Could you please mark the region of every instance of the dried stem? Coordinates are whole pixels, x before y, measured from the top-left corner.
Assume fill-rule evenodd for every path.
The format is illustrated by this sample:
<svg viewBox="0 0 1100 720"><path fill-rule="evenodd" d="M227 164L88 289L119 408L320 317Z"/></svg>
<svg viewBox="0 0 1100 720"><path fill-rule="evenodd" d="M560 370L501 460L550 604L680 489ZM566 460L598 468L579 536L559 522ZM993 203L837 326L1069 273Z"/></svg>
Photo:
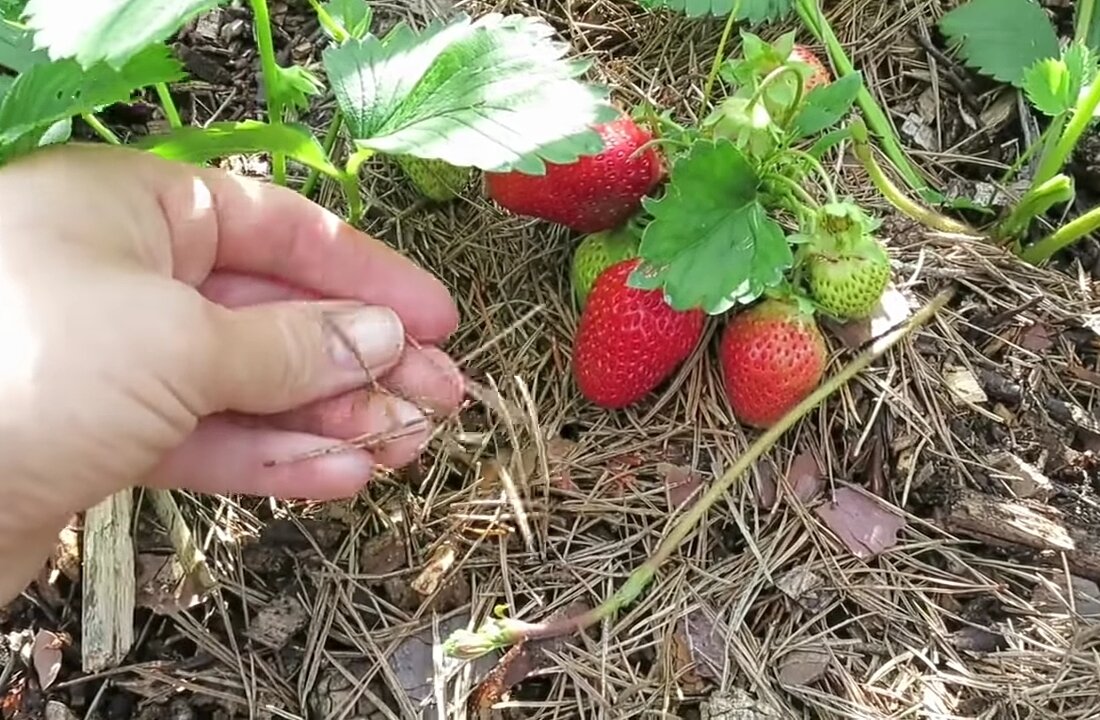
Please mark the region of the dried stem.
<svg viewBox="0 0 1100 720"><path fill-rule="evenodd" d="M610 597L598 606L580 615L534 624L506 620L493 622L479 633L460 631L448 638L444 648L448 654L470 659L507 645L538 639L545 639L579 632L611 616L634 601L646 587L659 569L672 555L714 504L725 495L734 483L768 451L795 423L844 386L889 349L930 320L955 294L954 287L944 290L903 324L881 338L803 400L780 420L760 435L735 463L692 507L674 526L651 557L633 571L624 584Z"/></svg>

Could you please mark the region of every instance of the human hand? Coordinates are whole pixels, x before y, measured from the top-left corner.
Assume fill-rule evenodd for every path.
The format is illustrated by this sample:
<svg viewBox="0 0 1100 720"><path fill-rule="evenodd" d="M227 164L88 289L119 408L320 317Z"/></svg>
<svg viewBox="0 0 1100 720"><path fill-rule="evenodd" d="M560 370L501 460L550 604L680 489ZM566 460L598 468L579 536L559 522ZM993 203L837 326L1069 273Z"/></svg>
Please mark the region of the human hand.
<svg viewBox="0 0 1100 720"><path fill-rule="evenodd" d="M457 310L444 285L407 259L292 191L119 148L72 145L40 152L0 169L0 505L0 604L17 594L40 568L68 517L131 485L320 499L348 496L368 482L377 466L399 467L416 458L430 427L421 407L446 415L463 399L462 377L451 360L436 347L457 328ZM349 450L268 466L361 435L392 436L372 450Z"/></svg>

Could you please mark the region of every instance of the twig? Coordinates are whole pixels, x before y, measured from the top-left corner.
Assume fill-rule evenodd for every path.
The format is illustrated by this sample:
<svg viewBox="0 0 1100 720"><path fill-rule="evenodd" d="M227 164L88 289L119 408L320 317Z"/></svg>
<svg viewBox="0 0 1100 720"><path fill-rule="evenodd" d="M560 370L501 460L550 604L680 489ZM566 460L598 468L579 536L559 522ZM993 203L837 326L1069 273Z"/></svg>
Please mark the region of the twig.
<svg viewBox="0 0 1100 720"><path fill-rule="evenodd" d="M609 598L595 608L580 615L538 624L506 619L492 621L477 632L462 630L453 633L443 646L446 654L467 659L473 659L506 646L535 639L543 639L579 632L606 619L634 601L713 505L800 419L844 386L890 348L931 319L955 295L955 288L951 287L939 294L927 305L894 330L886 334L803 400L780 420L760 435L735 463L692 507L672 528L651 557L633 571L622 586Z"/></svg>
<svg viewBox="0 0 1100 720"><path fill-rule="evenodd" d="M131 524L133 505L132 493L127 490L114 494L89 510L85 517L84 592L82 639L83 669L84 673L94 673L121 663L133 644L133 619L136 589Z"/></svg>

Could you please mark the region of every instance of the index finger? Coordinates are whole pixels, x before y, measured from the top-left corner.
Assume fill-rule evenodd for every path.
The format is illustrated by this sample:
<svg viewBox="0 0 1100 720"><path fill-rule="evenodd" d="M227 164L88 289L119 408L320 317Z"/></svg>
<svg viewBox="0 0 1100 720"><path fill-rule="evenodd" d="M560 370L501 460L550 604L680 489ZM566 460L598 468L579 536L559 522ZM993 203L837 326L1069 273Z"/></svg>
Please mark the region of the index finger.
<svg viewBox="0 0 1100 720"><path fill-rule="evenodd" d="M195 168L138 152L144 164L146 187L153 187L170 227L175 267L182 273L197 260L202 264L202 277L216 270L267 278L326 298L352 300L394 308L410 335L424 342L439 342L453 333L458 323L458 310L451 295L439 279L392 248L347 224L340 217L290 189L233 175L220 170ZM196 284L203 278L190 279Z"/></svg>

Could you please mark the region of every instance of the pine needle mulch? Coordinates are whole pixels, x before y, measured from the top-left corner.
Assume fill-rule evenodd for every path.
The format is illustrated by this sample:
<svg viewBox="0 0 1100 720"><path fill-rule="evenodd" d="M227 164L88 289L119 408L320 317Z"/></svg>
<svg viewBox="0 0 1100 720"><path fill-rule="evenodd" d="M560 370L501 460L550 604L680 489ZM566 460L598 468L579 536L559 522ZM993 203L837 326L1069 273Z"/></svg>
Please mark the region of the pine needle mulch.
<svg viewBox="0 0 1100 720"><path fill-rule="evenodd" d="M596 605L650 554L701 488L723 473L753 438L729 418L713 350L716 332L663 390L629 412L606 413L588 406L573 390L568 356L576 317L567 282L572 240L561 230L498 212L472 186L461 200L437 209L415 199L392 166L368 167L369 228L440 275L461 303L463 324L451 348L482 392L460 415L441 424L421 464L382 478L355 500L325 505L285 504L266 500L190 498L185 502L223 586L214 596L180 614L148 617L134 663L109 679L141 699L143 717L173 717L182 706L201 717L326 718L856 718L1100 718L1100 591L1100 510L1097 481L1100 309L1091 268L1080 256L1054 269L1036 269L981 241L927 233L890 213L850 158L833 159L843 189L883 216L895 270L892 312L905 315L953 282L961 289L951 306L797 426L698 526L636 604L582 636L544 641L472 664L442 658L436 643L457 627L473 627L504 603L512 615L535 621ZM979 171L1010 159L1022 123L1002 94L956 82L959 70L926 48L941 2L848 2L831 3L828 16L884 107L925 134L914 159L946 184L972 188ZM722 23L643 14L627 1L525 2L459 3L466 10L540 12L586 55L626 104L648 99L691 119ZM832 373L864 336L832 329ZM335 188L324 188L323 202L339 203Z"/></svg>

